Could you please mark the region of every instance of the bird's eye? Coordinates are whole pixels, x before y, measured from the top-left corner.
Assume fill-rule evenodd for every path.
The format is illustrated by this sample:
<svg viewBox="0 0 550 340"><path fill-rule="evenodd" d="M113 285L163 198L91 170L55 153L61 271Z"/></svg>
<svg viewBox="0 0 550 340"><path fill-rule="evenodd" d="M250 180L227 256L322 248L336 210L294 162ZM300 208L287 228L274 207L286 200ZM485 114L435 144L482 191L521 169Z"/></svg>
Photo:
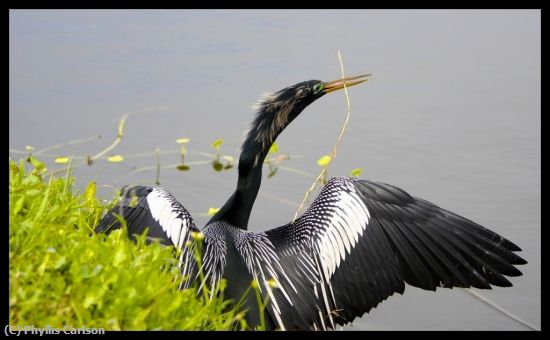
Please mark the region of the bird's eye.
<svg viewBox="0 0 550 340"><path fill-rule="evenodd" d="M313 86L313 90L314 94L316 94L320 92L323 88L323 84L322 83L318 83Z"/></svg>

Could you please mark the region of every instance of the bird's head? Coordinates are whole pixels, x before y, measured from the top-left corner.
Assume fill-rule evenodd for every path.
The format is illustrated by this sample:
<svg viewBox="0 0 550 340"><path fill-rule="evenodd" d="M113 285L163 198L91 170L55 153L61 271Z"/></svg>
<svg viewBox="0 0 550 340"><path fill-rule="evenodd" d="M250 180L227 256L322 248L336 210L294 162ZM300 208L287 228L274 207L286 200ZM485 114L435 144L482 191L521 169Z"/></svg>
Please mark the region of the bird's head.
<svg viewBox="0 0 550 340"><path fill-rule="evenodd" d="M256 118L252 124L247 140L253 139L261 144L263 148L271 146L277 137L283 130L289 124L309 105L326 94L346 87L350 87L361 83L367 81L370 74L344 78L326 82L318 80L311 80L298 83L271 94L264 95L253 108L258 112Z"/></svg>
<svg viewBox="0 0 550 340"><path fill-rule="evenodd" d="M262 176L262 165L272 144L285 127L300 114L303 109L316 100L328 93L367 81L369 75L355 76L328 82L313 80L302 82L288 87L272 94L266 95L256 104L257 115L251 127L243 144L238 166L239 176L236 191L218 212L212 218L209 223L216 221L223 220L239 228L246 230L251 211L260 187Z"/></svg>

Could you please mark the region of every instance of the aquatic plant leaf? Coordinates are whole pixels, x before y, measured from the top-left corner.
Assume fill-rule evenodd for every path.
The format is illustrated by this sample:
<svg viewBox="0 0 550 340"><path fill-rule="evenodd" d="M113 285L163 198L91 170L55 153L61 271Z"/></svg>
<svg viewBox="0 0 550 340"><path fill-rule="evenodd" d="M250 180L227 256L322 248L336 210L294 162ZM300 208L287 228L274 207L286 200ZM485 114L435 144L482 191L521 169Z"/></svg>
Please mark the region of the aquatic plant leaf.
<svg viewBox="0 0 550 340"><path fill-rule="evenodd" d="M215 215L220 209L218 208L209 207L208 211L208 215L211 216Z"/></svg>
<svg viewBox="0 0 550 340"><path fill-rule="evenodd" d="M363 169L359 168L354 168L356 169L351 170L350 175L350 177L358 177L363 173Z"/></svg>
<svg viewBox="0 0 550 340"><path fill-rule="evenodd" d="M121 155L114 155L116 156L111 156L106 159L110 162L116 163L124 161L124 157Z"/></svg>
<svg viewBox="0 0 550 340"><path fill-rule="evenodd" d="M219 150L224 142L224 140L222 139L215 139L217 140L213 141L211 145L214 149Z"/></svg>
<svg viewBox="0 0 550 340"><path fill-rule="evenodd" d="M70 158L68 157L58 157L54 159L55 163L61 164L65 164L69 162Z"/></svg>
<svg viewBox="0 0 550 340"><path fill-rule="evenodd" d="M317 164L322 167L325 167L329 165L332 159L330 155L323 155L317 162Z"/></svg>
<svg viewBox="0 0 550 340"><path fill-rule="evenodd" d="M275 142L274 141L270 148L268 153L277 153L279 150L278 144Z"/></svg>
<svg viewBox="0 0 550 340"><path fill-rule="evenodd" d="M191 140L188 138L180 138L176 140L176 143L181 144L185 144L189 142Z"/></svg>

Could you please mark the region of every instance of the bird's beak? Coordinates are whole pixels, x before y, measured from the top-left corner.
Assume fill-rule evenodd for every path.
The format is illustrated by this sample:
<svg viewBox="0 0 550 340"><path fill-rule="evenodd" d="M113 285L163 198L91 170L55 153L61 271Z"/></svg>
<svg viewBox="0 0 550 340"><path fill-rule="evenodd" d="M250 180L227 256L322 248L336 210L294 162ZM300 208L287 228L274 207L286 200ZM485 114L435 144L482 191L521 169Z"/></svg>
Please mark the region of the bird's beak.
<svg viewBox="0 0 550 340"><path fill-rule="evenodd" d="M367 74L353 77L349 77L328 82L324 83L324 87L323 90L326 94L346 87L350 87L367 81L372 74Z"/></svg>

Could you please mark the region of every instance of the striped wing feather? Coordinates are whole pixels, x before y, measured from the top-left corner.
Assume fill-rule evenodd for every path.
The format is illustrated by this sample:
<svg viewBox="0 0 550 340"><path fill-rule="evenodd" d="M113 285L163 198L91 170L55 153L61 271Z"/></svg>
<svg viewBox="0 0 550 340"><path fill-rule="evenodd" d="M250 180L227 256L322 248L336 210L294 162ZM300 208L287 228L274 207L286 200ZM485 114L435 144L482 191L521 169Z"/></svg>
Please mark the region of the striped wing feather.
<svg viewBox="0 0 550 340"><path fill-rule="evenodd" d="M107 232L114 229L120 228L120 222L114 215L119 215L124 218L128 227L128 235L142 234L147 229L147 237L160 239L163 244L174 245L181 249L185 240L189 240L191 231L198 231L189 212L169 193L162 189L143 186L123 187L120 200L114 208L104 216L96 228L96 232Z"/></svg>
<svg viewBox="0 0 550 340"><path fill-rule="evenodd" d="M512 252L521 249L504 238L473 222L424 200L411 196L399 188L378 182L338 177L330 180L306 212L294 223L267 231L266 235L272 243L288 278L296 289L283 288L291 295L292 305L282 297L278 298L285 329L313 329L334 328L336 324L345 324L362 315L396 292L403 294L405 283L428 290L434 290L438 287L474 287L490 290L491 286L512 286L504 276L518 276L522 273L513 266L527 262Z"/></svg>
<svg viewBox="0 0 550 340"><path fill-rule="evenodd" d="M187 241L191 241L191 233L198 231L189 212L169 193L163 189L143 186L123 187L120 200L115 207L104 216L96 228L96 232L108 232L121 227L120 221L115 217L118 215L125 219L128 230L128 235L132 237L137 234L141 234L147 231L147 237L153 239L159 239L162 244L174 246L185 251L180 254L179 265L184 275L190 274L195 267L195 261L193 260L191 248L185 246ZM183 286L187 287L192 280L186 280Z"/></svg>

